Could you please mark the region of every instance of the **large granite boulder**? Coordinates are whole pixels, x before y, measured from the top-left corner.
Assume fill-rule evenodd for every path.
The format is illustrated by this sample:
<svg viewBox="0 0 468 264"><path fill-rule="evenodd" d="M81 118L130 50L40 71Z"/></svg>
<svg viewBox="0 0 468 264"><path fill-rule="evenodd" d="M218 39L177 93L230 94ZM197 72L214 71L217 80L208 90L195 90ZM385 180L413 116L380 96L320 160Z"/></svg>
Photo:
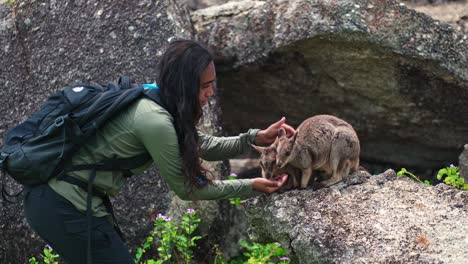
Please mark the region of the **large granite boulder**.
<svg viewBox="0 0 468 264"><path fill-rule="evenodd" d="M171 2L142 0L135 2L97 1L36 1L32 0L0 5L0 54L2 67L0 67L0 112L2 117L0 123L0 134L2 139L6 130L19 122L39 107L46 97L56 90L69 84L87 81L105 82L114 81L123 73L139 81L154 81L157 60L171 37L180 36L180 29L174 20L181 20L182 16L174 12L171 17L166 14ZM149 213L167 210L169 202L167 188L158 188L154 186L164 186L159 177L152 173L132 178L125 192L114 201L117 216L131 247L140 244L151 228ZM21 204L9 204L2 200L0 220L0 263L26 263L28 258L34 255L38 256L45 244L31 231L24 218ZM15 185L9 180L7 184L10 190L18 190L19 186Z"/></svg>
<svg viewBox="0 0 468 264"><path fill-rule="evenodd" d="M91 81L101 82L114 81L121 75L128 75L140 82L153 82L156 77L156 61L172 38L191 38L191 24L187 9L174 1L165 0L159 1L142 0L134 1L81 1L30 1L16 0L14 4L0 3L0 56L1 60L0 75L0 146L5 132L36 110L45 99L56 90L69 84ZM123 231L126 236L129 248L133 251L142 244L153 228L151 219L159 213L165 213L170 210L173 197L155 169L144 174L132 177L121 194L113 200L117 218ZM45 244L30 229L24 218L21 204L10 204L2 200L0 219L0 263L27 263L30 256L38 256ZM208 133L219 134L220 128L218 107L215 100L204 110L205 116L200 128ZM223 233L228 233L231 225L216 221L223 220L218 210L225 208L225 202L217 206L199 209L218 217L203 221L209 226L224 226ZM224 176L228 173L222 163L211 164L217 175ZM8 178L6 182L8 190L17 191L21 188ZM207 242L223 244L216 239ZM216 235L208 233L203 234L211 238Z"/></svg>
<svg viewBox="0 0 468 264"><path fill-rule="evenodd" d="M197 37L216 51L218 66L218 84L225 130L229 133L236 133L253 126L265 126L285 115L291 124L298 125L305 119L313 115L325 113L336 115L346 120L354 126L361 140L361 159L364 163L384 164L383 168L405 166L429 173L456 161L462 147L468 140L468 107L468 45L467 37L444 24L394 1L362 0L358 1L275 0L271 1L240 1L198 10L192 13L193 26Z"/></svg>
<svg viewBox="0 0 468 264"><path fill-rule="evenodd" d="M393 170L388 170L382 174L373 176L363 172L357 173L344 182L331 187L317 190L295 190L269 196L263 196L250 200L247 206L247 214L251 227L251 236L261 242L269 242L278 241L288 252L292 262L304 264L313 263L465 263L468 256L468 192L461 191L444 184L428 187L409 178L398 178Z"/></svg>

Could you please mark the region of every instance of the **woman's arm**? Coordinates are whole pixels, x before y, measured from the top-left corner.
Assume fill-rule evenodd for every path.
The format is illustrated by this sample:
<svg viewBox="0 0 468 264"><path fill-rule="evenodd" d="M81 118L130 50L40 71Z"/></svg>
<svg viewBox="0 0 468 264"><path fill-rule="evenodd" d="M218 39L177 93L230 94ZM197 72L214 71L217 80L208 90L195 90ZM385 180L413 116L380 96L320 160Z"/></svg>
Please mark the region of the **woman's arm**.
<svg viewBox="0 0 468 264"><path fill-rule="evenodd" d="M247 152L251 149L251 144L254 144L257 134L261 130L257 129L250 129L247 133L243 133L237 136L227 137L218 137L209 135L199 132L200 157L205 160L210 161L231 159L236 157Z"/></svg>
<svg viewBox="0 0 468 264"><path fill-rule="evenodd" d="M244 198L248 197L252 195L253 190L266 193L270 193L276 191L286 182L287 176L285 175L275 180L271 180L260 178L250 179L228 180L222 181L216 180L202 188L193 188L190 193L190 186L185 175L182 174L182 161L180 156L177 136L172 123L172 117L166 112L162 110L142 113L136 116L134 124L135 134L141 141L144 146L149 153L159 169L160 174L174 192L183 200L191 200L195 199L202 200L207 200L231 198L235 197Z"/></svg>
<svg viewBox="0 0 468 264"><path fill-rule="evenodd" d="M147 112L137 116L134 123L135 135L139 138L146 149L159 169L160 174L169 186L181 199L188 200L195 199L206 200L238 197L242 198L251 196L253 187L252 183L255 180L249 179L222 181L214 181L212 185L208 185L202 188L193 188L191 194L187 177L182 174L182 160L180 156L178 141L176 133L172 123L172 118L166 111L162 111Z"/></svg>
<svg viewBox="0 0 468 264"><path fill-rule="evenodd" d="M210 161L231 159L245 153L251 149L251 144L260 145L271 145L275 140L281 127L285 128L288 136L293 135L295 131L293 128L285 123L285 117L274 123L264 130L254 129L249 129L247 133L240 134L239 136L229 137L217 137L204 134L199 131L200 151L200 158Z"/></svg>

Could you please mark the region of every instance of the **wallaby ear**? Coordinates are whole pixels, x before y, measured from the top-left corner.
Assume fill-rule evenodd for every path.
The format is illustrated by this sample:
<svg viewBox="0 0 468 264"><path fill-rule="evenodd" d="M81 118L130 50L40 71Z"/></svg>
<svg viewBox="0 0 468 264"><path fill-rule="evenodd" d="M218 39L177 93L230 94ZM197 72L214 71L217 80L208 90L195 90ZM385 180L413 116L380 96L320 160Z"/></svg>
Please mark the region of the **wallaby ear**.
<svg viewBox="0 0 468 264"><path fill-rule="evenodd" d="M282 138L282 137L286 136L286 132L284 128L282 127L281 127L278 132L278 138Z"/></svg>
<svg viewBox="0 0 468 264"><path fill-rule="evenodd" d="M262 153L263 153L263 152L265 148L266 147L255 146L257 145L252 144L251 145L257 152Z"/></svg>
<svg viewBox="0 0 468 264"><path fill-rule="evenodd" d="M294 142L293 143L295 142L297 137L298 131L295 131L293 135L289 138L290 142Z"/></svg>

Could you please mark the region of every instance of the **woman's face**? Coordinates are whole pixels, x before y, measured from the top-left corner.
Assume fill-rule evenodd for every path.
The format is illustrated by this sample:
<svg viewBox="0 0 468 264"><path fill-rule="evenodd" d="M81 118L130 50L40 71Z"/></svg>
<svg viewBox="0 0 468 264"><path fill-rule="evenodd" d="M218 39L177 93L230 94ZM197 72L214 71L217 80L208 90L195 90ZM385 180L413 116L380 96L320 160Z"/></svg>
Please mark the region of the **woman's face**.
<svg viewBox="0 0 468 264"><path fill-rule="evenodd" d="M213 62L211 62L205 69L202 73L200 77L200 84L199 97L200 105L203 106L207 104L210 97L214 95L214 88L216 77L215 67Z"/></svg>

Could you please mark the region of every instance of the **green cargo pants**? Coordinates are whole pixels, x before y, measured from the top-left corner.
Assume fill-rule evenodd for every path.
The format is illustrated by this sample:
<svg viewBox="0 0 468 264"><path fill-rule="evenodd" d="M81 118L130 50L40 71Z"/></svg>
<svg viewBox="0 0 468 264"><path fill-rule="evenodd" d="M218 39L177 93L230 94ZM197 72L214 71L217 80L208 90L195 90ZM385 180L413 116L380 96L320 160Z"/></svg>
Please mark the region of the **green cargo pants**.
<svg viewBox="0 0 468 264"><path fill-rule="evenodd" d="M51 189L47 184L37 186L27 190L24 203L25 212L27 220L33 230L51 246L55 252L59 254L67 263L74 264L83 264L87 263L87 220L86 215L78 211L71 203ZM109 221L104 217L93 217L92 238L92 244L91 242L93 264L103 263L124 264L134 264L134 261L125 245Z"/></svg>

